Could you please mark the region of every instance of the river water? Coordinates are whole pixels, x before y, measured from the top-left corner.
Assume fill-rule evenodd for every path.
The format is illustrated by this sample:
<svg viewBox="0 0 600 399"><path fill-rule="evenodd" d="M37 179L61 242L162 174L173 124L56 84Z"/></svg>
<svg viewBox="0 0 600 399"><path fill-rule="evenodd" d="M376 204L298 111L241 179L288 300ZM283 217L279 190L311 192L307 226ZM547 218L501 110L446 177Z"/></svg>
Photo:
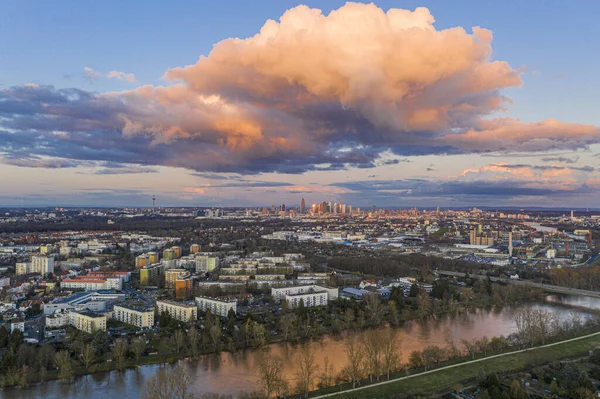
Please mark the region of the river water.
<svg viewBox="0 0 600 399"><path fill-rule="evenodd" d="M471 339L512 334L516 329L512 318L515 311L526 307L551 310L560 319L566 319L577 313L583 319L590 316L590 309L600 309L600 299L576 296L550 295L543 302L526 304L498 309L480 309L475 311L424 322L411 322L404 326L402 349L403 360L407 359L411 351L421 349L432 344L445 347L444 331L447 327L451 330L457 343L462 339ZM77 378L71 383L52 381L26 389L12 388L0 393L0 398L40 398L57 399L84 398L89 399L112 398L126 399L139 397L145 381L161 367L172 366L150 365L122 372L99 373ZM195 392L199 394L206 393L232 394L257 389L256 367L259 355L257 350L247 350L233 354L225 352L213 355L207 355L196 361L182 360L181 362L192 376ZM321 366L326 355L336 374L346 365L346 357L344 351L344 337L325 337L311 344L318 362ZM268 350L283 361L285 375L292 380L296 367L296 360L300 347L296 345L280 343L270 345Z"/></svg>

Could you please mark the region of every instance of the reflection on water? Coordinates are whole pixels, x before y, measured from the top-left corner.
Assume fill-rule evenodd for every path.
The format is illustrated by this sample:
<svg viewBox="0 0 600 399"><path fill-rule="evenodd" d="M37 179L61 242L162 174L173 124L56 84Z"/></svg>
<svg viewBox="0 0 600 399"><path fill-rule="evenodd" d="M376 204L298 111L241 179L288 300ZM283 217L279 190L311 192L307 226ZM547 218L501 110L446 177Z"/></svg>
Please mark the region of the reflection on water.
<svg viewBox="0 0 600 399"><path fill-rule="evenodd" d="M600 309L600 298L582 296L566 295L557 294L555 295L548 295L545 300L548 302L562 305L578 307L588 309Z"/></svg>
<svg viewBox="0 0 600 399"><path fill-rule="evenodd" d="M515 325L512 319L515 310L526 308L546 309L553 311L559 319L568 319L574 312L585 318L591 314L585 309L600 309L600 299L575 296L563 296L549 295L544 303L523 304L516 307L507 307L500 309L479 309L472 312L444 316L437 319L423 322L410 322L405 324L402 345L403 358L407 359L412 350L421 350L431 344L445 346L444 330L447 328L452 332L457 343L462 339L473 339L485 336L489 338L502 335L507 336L515 331ZM72 383L53 381L23 390L14 388L5 390L3 398L83 398L90 399L113 398L138 398L145 382L159 367L172 367L168 365L150 365L123 372L100 373L78 378ZM257 388L256 373L258 350L246 350L235 353L223 353L204 356L198 360L185 360L181 361L193 377L195 391L199 393L212 392L223 394L232 394ZM344 350L344 337L324 337L318 341L312 342L317 362L321 367L326 356L337 374L345 365L347 360ZM282 343L270 345L268 351L282 359L285 374L289 379L293 379L300 346Z"/></svg>

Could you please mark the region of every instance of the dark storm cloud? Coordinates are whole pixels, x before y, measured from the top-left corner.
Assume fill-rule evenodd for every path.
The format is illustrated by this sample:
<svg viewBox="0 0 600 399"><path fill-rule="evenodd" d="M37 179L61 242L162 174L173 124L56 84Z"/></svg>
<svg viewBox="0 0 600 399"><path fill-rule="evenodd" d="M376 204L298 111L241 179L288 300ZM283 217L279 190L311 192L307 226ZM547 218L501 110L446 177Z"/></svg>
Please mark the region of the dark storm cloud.
<svg viewBox="0 0 600 399"><path fill-rule="evenodd" d="M557 162L571 164L578 162L579 158L580 157L568 158L570 157L558 156L550 156L552 157L547 157L541 158L541 161L546 162Z"/></svg>
<svg viewBox="0 0 600 399"><path fill-rule="evenodd" d="M547 187L532 187L520 182L504 181L432 181L421 179L407 179L403 180L390 180L376 181L372 180L351 182L333 183L331 186L352 190L352 196L357 197L363 196L370 198L374 196L385 197L421 198L426 197L454 197L458 198L475 196L479 198L486 197L490 199L499 198L506 198L522 196L547 196L568 195L594 192L590 188L584 185L576 189L566 189Z"/></svg>

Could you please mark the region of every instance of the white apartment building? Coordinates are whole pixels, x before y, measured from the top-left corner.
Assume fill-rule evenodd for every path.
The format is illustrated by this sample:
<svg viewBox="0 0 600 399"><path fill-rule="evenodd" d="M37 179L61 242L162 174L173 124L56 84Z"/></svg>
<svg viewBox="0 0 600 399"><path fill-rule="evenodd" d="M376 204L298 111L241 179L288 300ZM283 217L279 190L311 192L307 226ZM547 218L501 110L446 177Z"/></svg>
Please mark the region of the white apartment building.
<svg viewBox="0 0 600 399"><path fill-rule="evenodd" d="M44 276L48 274L54 272L54 258L49 256L41 255L35 255L31 257L31 262L32 272L39 273Z"/></svg>
<svg viewBox="0 0 600 399"><path fill-rule="evenodd" d="M184 303L165 300L161 301L156 302L158 313L159 315L166 311L169 315L173 318L179 321L185 322L189 322L197 319L197 306Z"/></svg>
<svg viewBox="0 0 600 399"><path fill-rule="evenodd" d="M227 317L230 310L237 312L237 300L221 300L213 298L203 297L196 297L195 300L198 310L205 312L210 309L213 314L223 317Z"/></svg>
<svg viewBox="0 0 600 399"><path fill-rule="evenodd" d="M196 272L209 272L219 267L220 259L217 257L202 255L196 255L195 259L196 261Z"/></svg>
<svg viewBox="0 0 600 399"><path fill-rule="evenodd" d="M51 316L46 316L45 319L45 324L46 328L57 328L70 324L70 317L69 312L61 312Z"/></svg>
<svg viewBox="0 0 600 399"><path fill-rule="evenodd" d="M113 311L113 317L121 322L139 327L139 328L150 327L154 325L154 307L140 307L121 304L119 305L115 305Z"/></svg>
<svg viewBox="0 0 600 399"><path fill-rule="evenodd" d="M92 333L99 330L106 331L106 322L107 320L106 315L101 315L94 313L86 311L87 312L78 312L71 311L69 314L69 324L76 328L80 330L91 334Z"/></svg>
<svg viewBox="0 0 600 399"><path fill-rule="evenodd" d="M292 296L300 294L319 293L327 293L327 301L332 301L337 299L339 295L338 288L329 288L316 285L302 285L300 286L295 286L272 288L270 293L275 301L279 301L286 300L286 296Z"/></svg>
<svg viewBox="0 0 600 399"><path fill-rule="evenodd" d="M326 306L328 302L328 292L308 292L306 293L302 293L287 295L285 296L285 300L289 308L295 308L300 306L300 302L303 302L305 307Z"/></svg>
<svg viewBox="0 0 600 399"><path fill-rule="evenodd" d="M54 258L43 255L35 255L31 257L31 262L22 262L16 263L16 275L22 275L32 273L39 273L43 276L54 272Z"/></svg>
<svg viewBox="0 0 600 399"><path fill-rule="evenodd" d="M66 289L81 289L85 291L93 291L111 289L118 290L122 289L123 280L118 277L95 277L77 276L76 278L68 279L63 279L61 282L61 288Z"/></svg>

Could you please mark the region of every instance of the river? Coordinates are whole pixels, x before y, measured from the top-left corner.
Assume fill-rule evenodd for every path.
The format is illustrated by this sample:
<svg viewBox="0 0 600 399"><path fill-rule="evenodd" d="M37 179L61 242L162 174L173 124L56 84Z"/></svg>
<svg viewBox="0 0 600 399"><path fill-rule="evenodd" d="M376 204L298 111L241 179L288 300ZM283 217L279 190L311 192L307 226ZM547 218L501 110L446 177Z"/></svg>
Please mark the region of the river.
<svg viewBox="0 0 600 399"><path fill-rule="evenodd" d="M436 320L408 323L404 327L402 346L403 360L407 359L411 351L421 349L431 344L445 346L444 331L447 327L451 330L457 343L462 339L471 339L504 335L507 336L515 331L515 325L512 319L515 310L529 307L551 310L560 319L570 318L573 313L578 314L584 319L590 315L590 309L600 309L600 299L565 295L548 295L543 302L526 304L498 309L479 309L475 311L452 316L448 315ZM139 397L145 381L161 367L172 366L149 365L121 372L100 373L76 378L72 383L52 381L26 389L12 388L0 393L1 398L37 398L55 399L84 398L88 399L117 398L126 399ZM250 391L257 388L256 366L258 358L258 350L248 350L233 354L225 352L213 355L207 355L196 361L186 360L181 361L194 379L194 391L200 394L209 392L234 395L242 391ZM311 343L315 351L317 361L322 365L325 355L337 374L347 362L344 350L344 339L340 337L325 337L320 340ZM268 350L283 360L285 375L291 379L294 374L299 346L290 344L280 343L270 345Z"/></svg>

